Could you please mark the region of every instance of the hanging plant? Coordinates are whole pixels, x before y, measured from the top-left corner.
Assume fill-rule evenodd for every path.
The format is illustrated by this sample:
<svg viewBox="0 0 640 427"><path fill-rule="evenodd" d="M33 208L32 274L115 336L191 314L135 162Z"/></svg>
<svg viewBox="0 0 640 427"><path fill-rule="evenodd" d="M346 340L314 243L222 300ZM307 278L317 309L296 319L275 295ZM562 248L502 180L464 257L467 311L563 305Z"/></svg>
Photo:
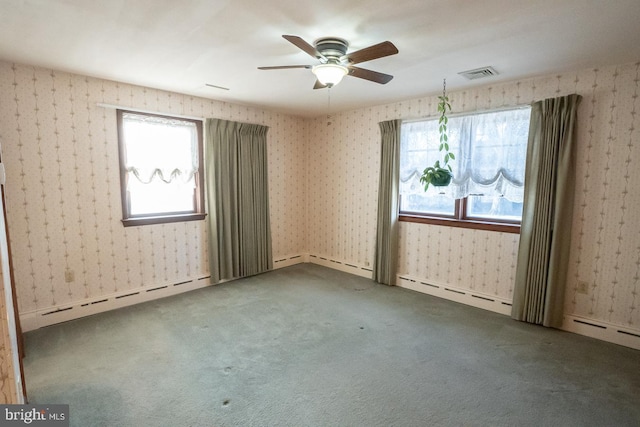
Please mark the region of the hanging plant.
<svg viewBox="0 0 640 427"><path fill-rule="evenodd" d="M445 186L449 185L452 179L452 166L449 164L450 160L455 160L455 155L450 150L448 139L447 130L448 120L447 113L451 111L451 105L446 92L446 78L443 82L443 94L439 96L438 111L440 115L438 124L439 128L439 152L444 152L444 156L442 160L442 165L440 160L436 160L433 166L425 168L419 181L424 185L424 191L428 190L429 185L438 186Z"/></svg>

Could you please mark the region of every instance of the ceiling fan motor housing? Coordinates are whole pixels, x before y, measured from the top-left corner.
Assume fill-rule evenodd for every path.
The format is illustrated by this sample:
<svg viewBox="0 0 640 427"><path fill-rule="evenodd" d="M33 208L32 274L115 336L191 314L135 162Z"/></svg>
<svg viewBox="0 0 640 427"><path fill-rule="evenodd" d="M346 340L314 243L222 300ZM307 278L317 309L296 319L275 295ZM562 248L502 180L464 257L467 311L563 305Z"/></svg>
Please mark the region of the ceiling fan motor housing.
<svg viewBox="0 0 640 427"><path fill-rule="evenodd" d="M348 48L348 43L346 40L334 37L327 37L325 38L320 38L314 42L315 49L330 61L328 62L334 62L339 63L341 57L345 56Z"/></svg>

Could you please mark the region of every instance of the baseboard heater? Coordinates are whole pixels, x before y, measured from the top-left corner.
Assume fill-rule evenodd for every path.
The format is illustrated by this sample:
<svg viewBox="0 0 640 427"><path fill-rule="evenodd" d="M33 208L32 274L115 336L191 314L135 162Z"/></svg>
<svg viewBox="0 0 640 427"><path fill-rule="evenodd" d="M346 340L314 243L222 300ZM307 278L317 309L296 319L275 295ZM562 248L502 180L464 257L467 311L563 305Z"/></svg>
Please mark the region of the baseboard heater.
<svg viewBox="0 0 640 427"><path fill-rule="evenodd" d="M373 270L367 266L359 266L355 264L336 259L314 254L308 254L308 262L319 265L325 266L337 270L345 272L367 278L371 279Z"/></svg>
<svg viewBox="0 0 640 427"><path fill-rule="evenodd" d="M472 290L457 288L453 286L432 283L405 275L397 277L397 285L401 287L449 300L468 305L506 315L510 315L511 309L511 305L508 301Z"/></svg>
<svg viewBox="0 0 640 427"><path fill-rule="evenodd" d="M398 276L397 284L402 287L423 293L495 312L506 315L510 315L512 306L511 302L469 290L435 284L408 276ZM633 348L640 350L640 330L622 327L622 326L593 320L571 315L566 315L561 329L566 331Z"/></svg>
<svg viewBox="0 0 640 427"><path fill-rule="evenodd" d="M572 315L566 315L562 327L563 330L576 333L598 339L633 348L640 350L640 330L622 327L621 325L611 324L606 322L596 321Z"/></svg>
<svg viewBox="0 0 640 427"><path fill-rule="evenodd" d="M72 320L86 316L161 298L208 286L210 275L187 280L182 280L175 283L158 286L139 288L135 290L128 290L106 296L80 301L67 305L22 313L20 317L22 328L25 332L47 326Z"/></svg>

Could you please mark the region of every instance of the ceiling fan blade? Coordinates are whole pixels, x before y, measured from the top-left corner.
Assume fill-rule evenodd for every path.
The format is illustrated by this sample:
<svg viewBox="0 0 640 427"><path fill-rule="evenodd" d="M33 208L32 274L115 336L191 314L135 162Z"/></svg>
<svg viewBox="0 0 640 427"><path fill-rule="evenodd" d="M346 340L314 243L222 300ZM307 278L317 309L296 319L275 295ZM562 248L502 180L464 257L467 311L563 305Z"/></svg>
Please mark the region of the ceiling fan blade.
<svg viewBox="0 0 640 427"><path fill-rule="evenodd" d="M350 66L349 69L349 75L355 77L363 79L382 84L386 84L393 79L393 76L386 74L366 69Z"/></svg>
<svg viewBox="0 0 640 427"><path fill-rule="evenodd" d="M322 58L326 60L326 58L311 45L301 38L297 36L291 35L283 35L282 37L297 47L311 56L318 59Z"/></svg>
<svg viewBox="0 0 640 427"><path fill-rule="evenodd" d="M287 66L276 66L258 67L258 69L263 70L267 70L286 69L303 68L307 69L311 69L313 67L310 65L291 65Z"/></svg>
<svg viewBox="0 0 640 427"><path fill-rule="evenodd" d="M392 42L386 41L348 54L341 58L348 60L351 64L355 64L392 55L397 54L398 50Z"/></svg>
<svg viewBox="0 0 640 427"><path fill-rule="evenodd" d="M317 79L314 85L313 89L319 89L326 88L327 86L323 84L318 80Z"/></svg>

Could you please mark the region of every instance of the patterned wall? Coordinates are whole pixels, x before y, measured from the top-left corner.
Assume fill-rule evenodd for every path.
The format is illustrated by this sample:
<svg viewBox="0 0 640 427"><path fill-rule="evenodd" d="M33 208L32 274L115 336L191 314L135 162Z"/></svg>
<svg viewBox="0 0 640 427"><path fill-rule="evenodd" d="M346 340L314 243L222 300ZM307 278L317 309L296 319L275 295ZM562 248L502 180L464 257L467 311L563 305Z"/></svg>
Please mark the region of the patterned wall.
<svg viewBox="0 0 640 427"><path fill-rule="evenodd" d="M575 75L576 83L584 97L579 113L582 120L579 128L580 148L578 153L577 184L572 244L571 265L567 306L569 311L585 317L640 329L640 315L638 309L640 286L640 222L633 219L640 206L640 193L636 190L640 184L640 120L637 116L640 109L640 63L588 71ZM584 295L577 292L578 281L586 281L589 286L589 293Z"/></svg>
<svg viewBox="0 0 640 427"><path fill-rule="evenodd" d="M634 328L640 328L638 309L640 285L640 223L632 217L640 207L640 172L640 124L637 117L640 63L635 63L541 77L449 93L454 112L482 110L530 103L537 100L574 93L582 94L577 133L577 182L570 270L567 288L567 313ZM310 225L309 252L360 265L372 264L376 227L377 193L379 161L379 121L401 118L406 119L437 115L437 97L432 96L310 120L307 125L314 142L309 148L307 181L310 191L308 215ZM399 273L435 283L446 284L511 300L518 242L518 235L401 222ZM578 293L578 282L589 283L588 294Z"/></svg>
<svg viewBox="0 0 640 427"><path fill-rule="evenodd" d="M7 203L21 313L129 289L206 274L206 231L202 222L123 228L121 223L115 111L95 106L99 102L129 106L161 112L247 121L271 126L268 134L272 225L275 259L305 252L368 267L373 261L379 161L379 121L397 118L412 118L435 115L437 97L426 97L309 120L304 120L263 110L32 67L0 62L0 138L3 142L8 172ZM482 110L520 104L576 92L583 96L579 112L574 229L567 295L567 313L639 329L638 296L640 289L640 225L632 216L640 206L639 141L637 121L640 63L571 72L450 93L454 112ZM518 235L404 223L401 227L400 273L431 281L511 299ZM66 267L75 270L76 280L68 284L63 280ZM578 293L578 282L588 283L588 294Z"/></svg>
<svg viewBox="0 0 640 427"><path fill-rule="evenodd" d="M309 219L309 250L311 254L332 258L366 266L372 261L374 246L369 236L375 233L376 225L375 212L377 208L379 149L379 139L378 122L385 119L380 115L370 110L360 110L307 122L311 142L308 151L307 185L309 190L307 215Z"/></svg>
<svg viewBox="0 0 640 427"><path fill-rule="evenodd" d="M71 303L140 287L177 282L208 275L206 225L201 221L124 228L121 223L121 207L115 110L96 106L98 102L166 113L200 117L212 117L268 125L269 181L274 257L304 252L305 236L305 196L303 177L304 158L304 124L300 119L253 108L33 67L0 62L0 139L3 144L8 179L6 195L20 313ZM66 283L65 269L74 270L76 280Z"/></svg>

